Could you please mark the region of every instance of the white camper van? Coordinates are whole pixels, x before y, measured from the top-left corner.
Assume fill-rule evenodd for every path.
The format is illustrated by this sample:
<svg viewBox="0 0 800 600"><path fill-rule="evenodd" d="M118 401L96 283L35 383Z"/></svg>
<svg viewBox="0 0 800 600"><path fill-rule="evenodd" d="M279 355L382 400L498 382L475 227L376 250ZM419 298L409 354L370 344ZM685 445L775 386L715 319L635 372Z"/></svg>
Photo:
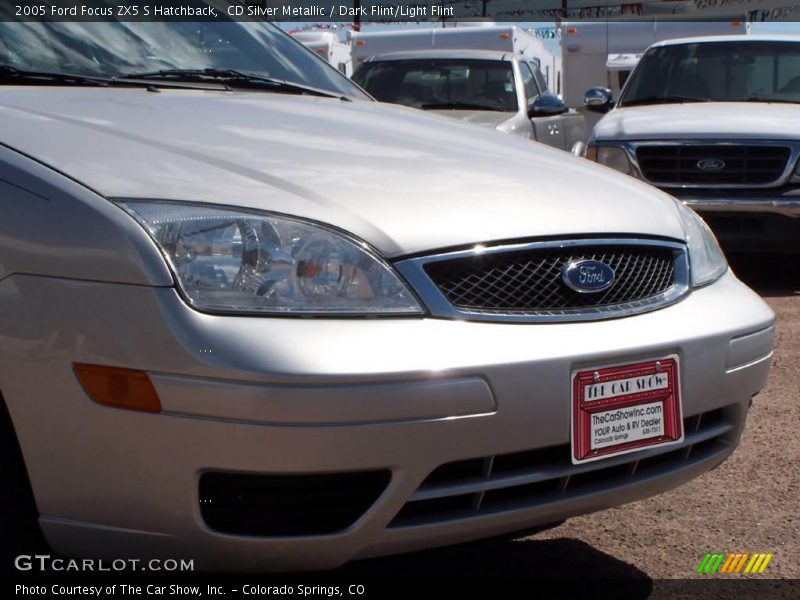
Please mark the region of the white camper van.
<svg viewBox="0 0 800 600"><path fill-rule="evenodd" d="M395 30L375 32L351 32L349 36L351 41L353 61L356 67L369 57L398 52L430 50L477 50L496 51L521 54L539 67L550 90L558 94L561 76L555 69L560 69L560 61L545 46L543 41L527 31L512 25L499 25L491 23L470 22L460 23L456 27Z"/></svg>
<svg viewBox="0 0 800 600"><path fill-rule="evenodd" d="M685 21L664 19L644 22L638 21L566 22L561 25L561 39L563 70L563 97L567 105L582 110L584 93L591 87L607 87L614 98L618 97L623 86L645 49L656 42L686 37L740 34L745 36L749 31L749 25L742 15L742 20L716 21L709 20ZM598 117L586 112L587 121L594 123Z"/></svg>
<svg viewBox="0 0 800 600"><path fill-rule="evenodd" d="M341 42L336 34L332 32L322 31L295 32L291 35L298 41L302 43L326 60L346 76L350 77L353 72L353 63L351 53L351 48L349 44Z"/></svg>

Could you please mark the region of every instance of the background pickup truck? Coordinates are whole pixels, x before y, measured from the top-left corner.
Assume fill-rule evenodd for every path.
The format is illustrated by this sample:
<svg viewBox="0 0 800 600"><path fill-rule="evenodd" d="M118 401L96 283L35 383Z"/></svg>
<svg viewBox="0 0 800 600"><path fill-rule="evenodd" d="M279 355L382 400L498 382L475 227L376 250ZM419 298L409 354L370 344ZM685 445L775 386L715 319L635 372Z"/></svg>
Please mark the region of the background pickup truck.
<svg viewBox="0 0 800 600"><path fill-rule="evenodd" d="M589 89L584 100L586 108L608 113L596 124L587 149L587 157L664 189L702 214L728 252L775 251L800 252L800 173L797 166L800 155L800 38L779 36L718 36L680 39L658 43L649 48L627 82L615 107L609 90L602 88Z"/></svg>
<svg viewBox="0 0 800 600"><path fill-rule="evenodd" d="M570 151L577 142L583 143L586 135L585 119L577 111L569 109L562 99L549 92L546 81L535 62L522 54L487 50L425 50L384 54L367 58L352 78L378 100L427 110L477 125L496 129L502 132L527 138Z"/></svg>

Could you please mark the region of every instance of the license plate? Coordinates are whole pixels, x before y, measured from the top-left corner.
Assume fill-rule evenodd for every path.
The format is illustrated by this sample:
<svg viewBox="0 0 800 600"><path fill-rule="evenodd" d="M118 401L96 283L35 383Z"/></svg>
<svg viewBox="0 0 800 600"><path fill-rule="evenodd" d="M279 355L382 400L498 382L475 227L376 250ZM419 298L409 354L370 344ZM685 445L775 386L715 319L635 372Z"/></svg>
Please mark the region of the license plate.
<svg viewBox="0 0 800 600"><path fill-rule="evenodd" d="M679 362L677 354L637 363L578 370L572 373L572 463L578 464L633 452L643 449L678 443L683 440L683 433L679 379Z"/></svg>

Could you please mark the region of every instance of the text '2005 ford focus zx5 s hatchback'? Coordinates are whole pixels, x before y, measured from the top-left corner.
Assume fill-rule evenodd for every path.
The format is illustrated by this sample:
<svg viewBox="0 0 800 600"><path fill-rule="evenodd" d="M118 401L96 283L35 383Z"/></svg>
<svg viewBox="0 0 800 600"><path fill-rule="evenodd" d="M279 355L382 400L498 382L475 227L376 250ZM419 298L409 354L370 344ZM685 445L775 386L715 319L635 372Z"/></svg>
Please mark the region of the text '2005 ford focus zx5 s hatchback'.
<svg viewBox="0 0 800 600"><path fill-rule="evenodd" d="M693 212L662 192L616 172L536 144L375 101L284 33L267 23L3 23L0 103L0 391L25 465L41 528L52 549L67 556L188 556L201 568L241 570L323 568L357 559L527 530L669 490L719 465L739 443L751 399L765 384L772 355L774 314L729 271L712 234Z"/></svg>

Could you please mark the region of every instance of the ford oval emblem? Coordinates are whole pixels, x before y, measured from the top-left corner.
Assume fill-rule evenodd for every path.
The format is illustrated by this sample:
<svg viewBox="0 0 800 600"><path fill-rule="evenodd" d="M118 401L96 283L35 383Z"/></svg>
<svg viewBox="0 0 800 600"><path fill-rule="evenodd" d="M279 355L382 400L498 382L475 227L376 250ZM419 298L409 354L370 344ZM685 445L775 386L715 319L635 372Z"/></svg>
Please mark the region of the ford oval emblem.
<svg viewBox="0 0 800 600"><path fill-rule="evenodd" d="M697 162L697 168L706 171L718 171L722 170L727 166L724 160L713 158L705 158L707 159L702 159Z"/></svg>
<svg viewBox="0 0 800 600"><path fill-rule="evenodd" d="M563 269L562 274L562 278L565 284L571 289L580 293L595 293L603 291L607 289L614 283L615 277L615 272L610 266L602 262L595 260L586 259L569 262Z"/></svg>

